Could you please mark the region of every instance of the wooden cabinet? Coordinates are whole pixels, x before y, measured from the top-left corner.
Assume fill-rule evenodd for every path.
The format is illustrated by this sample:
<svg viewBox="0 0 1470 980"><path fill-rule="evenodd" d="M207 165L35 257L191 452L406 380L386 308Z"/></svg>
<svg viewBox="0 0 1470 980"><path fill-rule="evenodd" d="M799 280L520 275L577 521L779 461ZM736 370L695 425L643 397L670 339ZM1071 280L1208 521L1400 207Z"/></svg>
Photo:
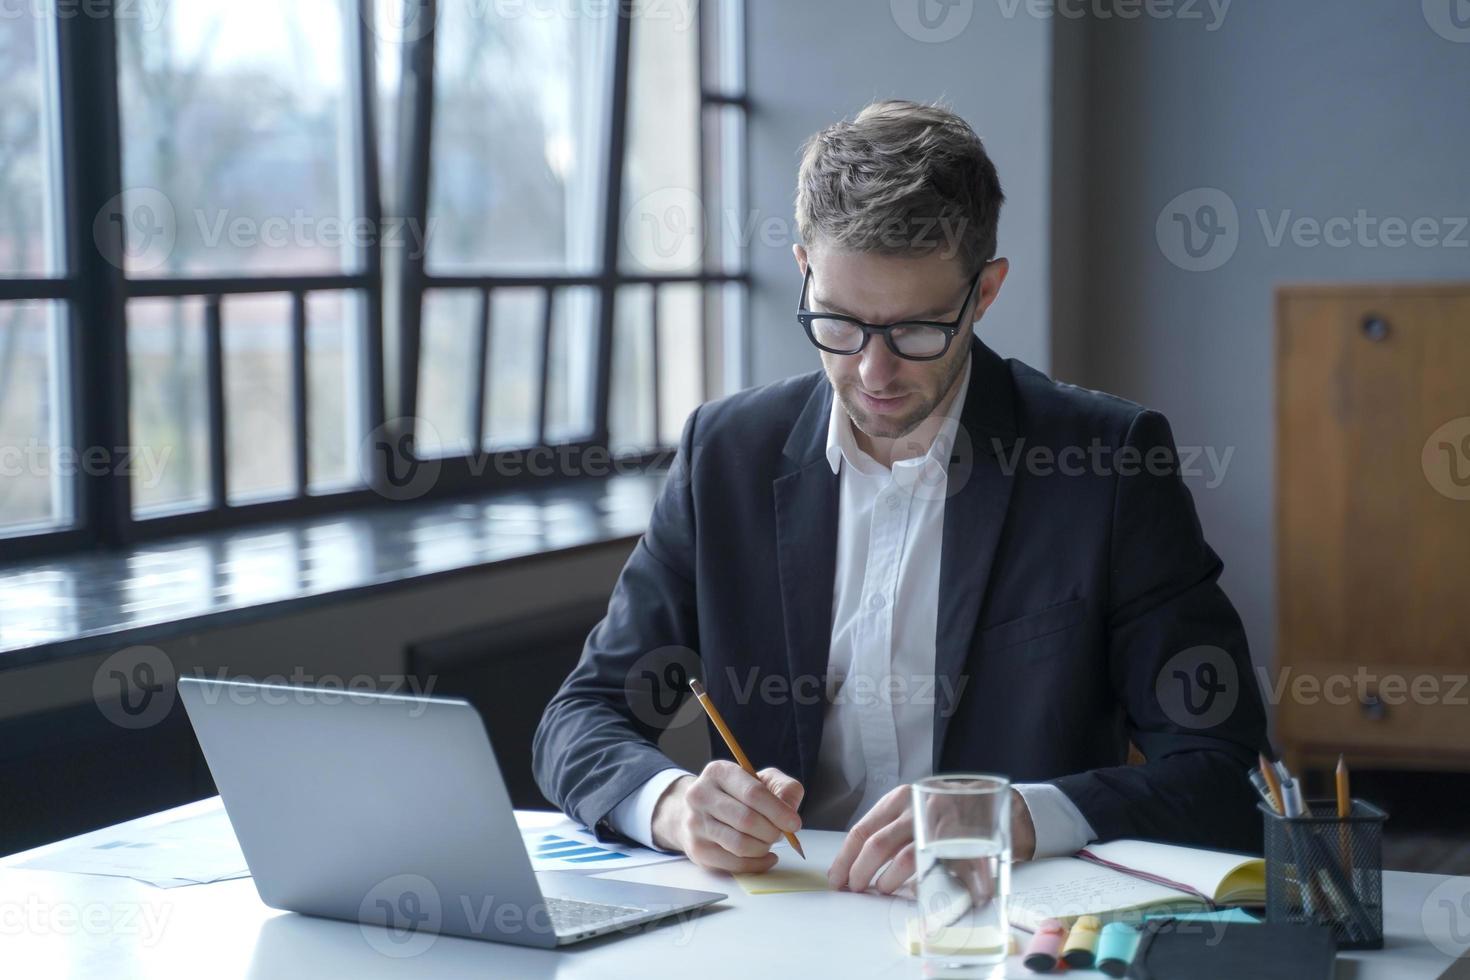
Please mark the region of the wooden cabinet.
<svg viewBox="0 0 1470 980"><path fill-rule="evenodd" d="M1276 708L1278 740L1287 758L1301 765L1323 764L1345 750L1356 763L1396 767L1470 769L1470 285L1382 285L1284 287L1277 293L1277 663L1264 693Z"/></svg>

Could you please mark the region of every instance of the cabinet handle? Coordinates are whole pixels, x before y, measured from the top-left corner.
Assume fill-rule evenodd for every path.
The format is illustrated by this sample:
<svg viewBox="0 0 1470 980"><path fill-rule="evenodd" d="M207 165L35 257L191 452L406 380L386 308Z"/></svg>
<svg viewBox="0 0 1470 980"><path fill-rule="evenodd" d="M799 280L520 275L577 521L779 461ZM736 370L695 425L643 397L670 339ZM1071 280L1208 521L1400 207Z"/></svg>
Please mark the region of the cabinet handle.
<svg viewBox="0 0 1470 980"><path fill-rule="evenodd" d="M1363 321L1361 327L1364 336L1371 342L1380 342L1386 339L1391 331L1387 319L1377 315L1369 315Z"/></svg>
<svg viewBox="0 0 1470 980"><path fill-rule="evenodd" d="M1374 721L1383 721L1387 715L1387 707L1376 694L1365 694L1361 700L1360 707L1363 714L1367 719Z"/></svg>

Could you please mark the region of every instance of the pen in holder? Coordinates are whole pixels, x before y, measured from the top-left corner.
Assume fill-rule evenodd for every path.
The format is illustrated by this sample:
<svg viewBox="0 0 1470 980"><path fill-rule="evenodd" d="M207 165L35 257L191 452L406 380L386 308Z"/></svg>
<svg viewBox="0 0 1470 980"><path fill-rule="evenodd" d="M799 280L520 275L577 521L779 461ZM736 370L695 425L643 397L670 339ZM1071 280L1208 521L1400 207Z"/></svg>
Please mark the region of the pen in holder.
<svg viewBox="0 0 1470 980"><path fill-rule="evenodd" d="M1382 825L1388 815L1371 804L1354 799L1347 817L1338 818L1335 801L1310 800L1303 816L1285 817L1263 804L1266 878L1266 918L1269 923L1302 924L1319 923L1331 926L1340 949L1380 949L1383 944L1382 907Z"/></svg>

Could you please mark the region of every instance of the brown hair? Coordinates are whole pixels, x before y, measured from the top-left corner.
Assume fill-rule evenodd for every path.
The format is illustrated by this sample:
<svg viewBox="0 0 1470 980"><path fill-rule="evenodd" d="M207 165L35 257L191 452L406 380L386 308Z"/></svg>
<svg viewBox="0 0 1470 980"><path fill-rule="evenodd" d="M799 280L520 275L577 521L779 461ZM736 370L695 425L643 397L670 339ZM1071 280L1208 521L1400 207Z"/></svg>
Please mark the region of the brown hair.
<svg viewBox="0 0 1470 980"><path fill-rule="evenodd" d="M867 105L855 118L831 125L812 136L803 147L796 197L796 219L800 236L808 248L819 242L854 251L875 251L887 254L923 254L942 249L959 256L971 274L996 255L998 218L1004 197L995 168L973 128L945 106L889 99Z"/></svg>

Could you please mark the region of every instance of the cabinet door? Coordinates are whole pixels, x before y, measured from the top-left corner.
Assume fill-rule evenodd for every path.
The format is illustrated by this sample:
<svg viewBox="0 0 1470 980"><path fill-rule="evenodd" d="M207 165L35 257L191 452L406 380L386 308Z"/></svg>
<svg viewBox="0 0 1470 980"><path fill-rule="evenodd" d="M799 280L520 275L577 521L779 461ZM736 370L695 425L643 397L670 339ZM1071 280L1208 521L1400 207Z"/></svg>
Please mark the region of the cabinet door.
<svg viewBox="0 0 1470 980"><path fill-rule="evenodd" d="M1435 736L1427 719L1450 717L1448 674L1470 670L1470 286L1287 287L1277 297L1278 394L1277 431L1278 665L1319 675L1353 673L1352 705L1332 713L1317 700L1308 713L1319 726L1332 716L1357 729L1359 721L1397 742ZM1404 675L1407 683L1398 714L1374 702L1384 674ZM1281 702L1284 734L1292 709L1302 718L1300 699L1287 694ZM1434 694L1423 681L1417 698L1406 688L1421 673L1439 677ZM1461 706L1452 727L1470 732L1470 711Z"/></svg>

